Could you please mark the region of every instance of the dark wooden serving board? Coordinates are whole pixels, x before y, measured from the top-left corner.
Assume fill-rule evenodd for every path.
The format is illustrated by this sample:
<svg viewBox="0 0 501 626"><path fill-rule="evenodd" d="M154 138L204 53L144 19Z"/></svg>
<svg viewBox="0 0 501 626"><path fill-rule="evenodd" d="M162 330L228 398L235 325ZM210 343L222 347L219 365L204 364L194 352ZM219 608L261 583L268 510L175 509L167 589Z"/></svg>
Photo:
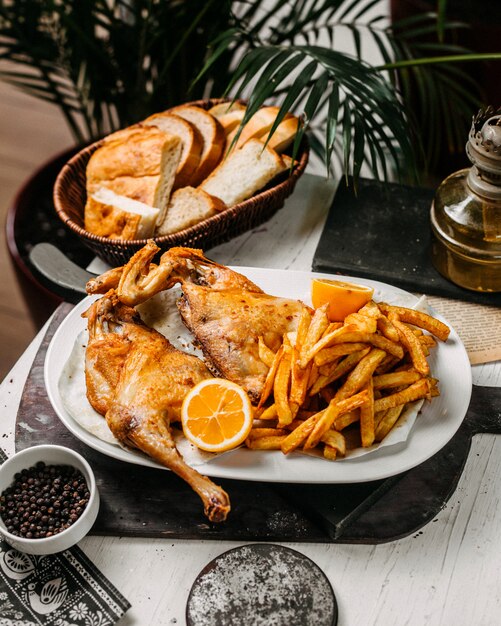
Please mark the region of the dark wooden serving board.
<svg viewBox="0 0 501 626"><path fill-rule="evenodd" d="M465 463L473 435L480 432L501 433L501 388L474 387L469 411L457 434L442 450L426 462L403 474L386 480L350 485L298 485L218 480L231 496L232 510L227 521L218 525L209 523L204 517L199 499L181 479L167 471L134 465L112 459L88 447L77 439L66 429L53 410L45 390L43 371L46 351L54 332L71 308L67 303L59 307L36 356L24 389L16 422L16 449L20 450L37 444L50 443L68 446L85 456L94 470L101 497L101 510L92 532L98 534L150 537L275 541L366 543L377 544L409 535L434 518L453 493Z"/></svg>
<svg viewBox="0 0 501 626"><path fill-rule="evenodd" d="M360 179L356 195L352 185L348 186L341 180L335 195L313 260L312 269L321 272L328 272L378 280L408 290L448 297L486 305L501 306L501 293L480 293L464 289L447 280L436 271L431 260L431 250L432 242L429 215L431 204L434 194L433 190L396 184L384 184L374 180Z"/></svg>

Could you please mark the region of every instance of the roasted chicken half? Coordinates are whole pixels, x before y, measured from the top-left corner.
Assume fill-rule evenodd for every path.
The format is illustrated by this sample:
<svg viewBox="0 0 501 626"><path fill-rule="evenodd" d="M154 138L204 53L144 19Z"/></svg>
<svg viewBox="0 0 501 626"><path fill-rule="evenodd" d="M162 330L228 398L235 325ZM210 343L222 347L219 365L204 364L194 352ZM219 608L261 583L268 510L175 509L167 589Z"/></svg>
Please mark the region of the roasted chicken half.
<svg viewBox="0 0 501 626"><path fill-rule="evenodd" d="M104 416L110 429L117 439L125 446L138 449L173 471L186 481L202 499L206 516L213 522L224 521L230 509L229 497L224 490L186 464L176 448L170 429L170 422L180 418L181 405L186 393L199 382L212 376L201 360L194 356L186 354L174 348L164 336L143 324L139 315L134 309L122 303L112 291L92 304L84 315L88 321L89 339L85 364L87 396L94 409Z"/></svg>
<svg viewBox="0 0 501 626"><path fill-rule="evenodd" d="M296 330L301 313L305 305L299 301L269 296L243 275L207 259L200 250L185 248L173 248L163 254L158 265L151 263L159 248L151 241L135 254L125 267L113 269L87 284L88 293L100 293L115 287L121 301L131 306L140 304L155 294L180 283L184 294L177 304L185 324L197 339L211 368L220 375L243 386L255 403L259 400L268 369L259 356L259 337L263 338L266 345L276 352L282 342L285 333Z"/></svg>

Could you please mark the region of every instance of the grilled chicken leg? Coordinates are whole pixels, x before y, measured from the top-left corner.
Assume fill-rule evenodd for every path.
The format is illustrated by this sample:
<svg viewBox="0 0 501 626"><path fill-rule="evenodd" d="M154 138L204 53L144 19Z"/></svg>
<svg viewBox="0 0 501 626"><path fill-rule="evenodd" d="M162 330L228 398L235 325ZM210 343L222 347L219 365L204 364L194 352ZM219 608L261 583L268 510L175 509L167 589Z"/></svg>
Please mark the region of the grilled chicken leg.
<svg viewBox="0 0 501 626"><path fill-rule="evenodd" d="M85 315L88 319L89 341L86 353L86 372L87 396L94 409L104 415L111 431L123 445L139 449L183 478L202 499L206 516L213 522L224 521L230 509L229 497L224 490L186 464L177 450L170 429L170 422L179 419L183 398L190 389L201 380L211 377L209 370L198 358L181 352L174 348L164 336L144 325L136 311L120 302L115 293L111 292L91 305Z"/></svg>
<svg viewBox="0 0 501 626"><path fill-rule="evenodd" d="M143 302L157 293L180 282L184 295L177 304L185 324L195 336L212 368L226 378L241 385L255 402L259 400L268 369L259 356L259 336L273 350L277 350L282 342L284 334L297 329L298 322L305 305L298 301L268 295L243 275L207 259L200 250L185 248L172 248L161 257L159 265L153 265L152 260L159 248L151 241L135 254L126 266L113 270L88 283L88 292L99 293L110 287L116 287L119 299L132 306Z"/></svg>

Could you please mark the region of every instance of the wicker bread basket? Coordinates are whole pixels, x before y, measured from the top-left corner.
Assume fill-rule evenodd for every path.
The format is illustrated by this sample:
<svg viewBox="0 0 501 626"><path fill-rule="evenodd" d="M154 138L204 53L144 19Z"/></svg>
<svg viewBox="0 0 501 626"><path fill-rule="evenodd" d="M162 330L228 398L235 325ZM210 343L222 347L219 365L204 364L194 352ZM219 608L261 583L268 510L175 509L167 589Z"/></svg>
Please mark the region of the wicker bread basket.
<svg viewBox="0 0 501 626"><path fill-rule="evenodd" d="M230 239L268 220L283 205L286 198L293 192L296 182L305 170L308 161L309 151L306 138L303 138L296 165L286 178L256 194L251 198L179 232L169 235L154 237L155 243L164 251L174 246L198 247L205 250ZM127 262L134 253L146 244L145 239L123 241L94 235L84 229L84 210L86 202L86 168L91 155L103 142L99 141L84 148L66 163L57 177L54 188L54 205L59 216L66 226L78 235L84 244L93 250L96 255L112 266L122 265ZM207 109L223 101L221 98L188 103Z"/></svg>

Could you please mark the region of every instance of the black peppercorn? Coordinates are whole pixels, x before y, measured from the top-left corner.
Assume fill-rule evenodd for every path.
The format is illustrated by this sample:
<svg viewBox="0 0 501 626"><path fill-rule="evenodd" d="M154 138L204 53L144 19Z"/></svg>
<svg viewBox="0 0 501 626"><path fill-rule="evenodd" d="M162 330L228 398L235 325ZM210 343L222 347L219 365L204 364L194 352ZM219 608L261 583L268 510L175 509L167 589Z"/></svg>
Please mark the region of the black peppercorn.
<svg viewBox="0 0 501 626"><path fill-rule="evenodd" d="M90 496L84 477L78 469L65 465L47 465L42 461L34 466L16 473L12 485L3 491L0 497L0 514L6 525L7 530L13 534L31 539L49 537L61 532L78 520L88 503Z"/></svg>

